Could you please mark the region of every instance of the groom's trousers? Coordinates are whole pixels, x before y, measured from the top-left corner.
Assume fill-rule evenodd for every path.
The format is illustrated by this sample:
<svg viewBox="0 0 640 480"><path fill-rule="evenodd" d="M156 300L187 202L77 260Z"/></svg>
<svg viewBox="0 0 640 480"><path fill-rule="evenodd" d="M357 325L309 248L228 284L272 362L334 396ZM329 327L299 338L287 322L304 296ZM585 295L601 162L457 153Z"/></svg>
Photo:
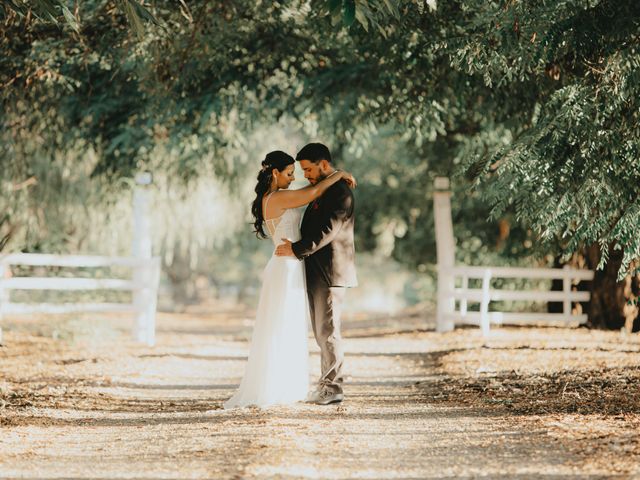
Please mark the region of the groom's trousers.
<svg viewBox="0 0 640 480"><path fill-rule="evenodd" d="M320 383L326 386L336 393L342 393L342 376L341 372L344 358L344 354L340 329L341 325L341 311L346 291L346 287L330 287L322 275L318 274L311 268L306 275L308 297L311 322L315 337L321 351L321 376Z"/></svg>

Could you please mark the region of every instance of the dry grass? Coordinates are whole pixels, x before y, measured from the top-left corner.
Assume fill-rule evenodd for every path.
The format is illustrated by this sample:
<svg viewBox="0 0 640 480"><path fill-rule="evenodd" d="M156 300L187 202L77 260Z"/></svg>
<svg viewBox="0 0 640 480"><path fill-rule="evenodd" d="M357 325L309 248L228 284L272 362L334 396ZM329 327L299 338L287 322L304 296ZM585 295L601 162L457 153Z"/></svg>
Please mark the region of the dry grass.
<svg viewBox="0 0 640 480"><path fill-rule="evenodd" d="M476 329L461 329L443 335L427 330L428 323L417 315L388 319L354 316L345 325L347 400L340 406L321 407L306 405L268 409L220 410L221 402L231 394L242 373L251 326L251 312L231 307L210 312L160 316L158 345L152 349L129 342L127 318L86 319L98 328L75 329L79 320L34 319L6 323L5 344L0 350L0 477L64 478L437 478L450 477L535 478L542 476L608 477L640 475L640 341L637 335L552 328L502 328L484 340ZM318 369L317 349L311 340L313 371Z"/></svg>

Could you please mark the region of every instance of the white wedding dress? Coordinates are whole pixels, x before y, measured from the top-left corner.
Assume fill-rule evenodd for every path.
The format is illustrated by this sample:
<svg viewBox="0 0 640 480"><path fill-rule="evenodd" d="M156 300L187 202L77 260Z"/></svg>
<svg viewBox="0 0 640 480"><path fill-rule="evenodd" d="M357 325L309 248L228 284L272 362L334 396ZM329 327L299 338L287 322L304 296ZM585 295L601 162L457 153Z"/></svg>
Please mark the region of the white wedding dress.
<svg viewBox="0 0 640 480"><path fill-rule="evenodd" d="M238 389L232 397L223 404L225 409L248 406L264 407L279 404L289 404L306 399L309 384L307 325L309 313L305 286L304 263L294 257L279 257L273 254L265 267L262 278L262 285L248 359L243 377ZM287 238L294 242L300 239L300 221L303 209L288 209L279 217L265 221L269 235L275 247L282 242L281 238Z"/></svg>

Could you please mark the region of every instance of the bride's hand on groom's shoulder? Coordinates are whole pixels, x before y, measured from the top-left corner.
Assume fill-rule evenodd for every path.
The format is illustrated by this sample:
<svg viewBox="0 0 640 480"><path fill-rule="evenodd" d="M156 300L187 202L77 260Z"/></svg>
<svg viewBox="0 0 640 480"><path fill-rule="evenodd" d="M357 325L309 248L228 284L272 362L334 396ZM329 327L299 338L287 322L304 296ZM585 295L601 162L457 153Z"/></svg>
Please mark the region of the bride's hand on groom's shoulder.
<svg viewBox="0 0 640 480"><path fill-rule="evenodd" d="M351 173L344 171L342 171L343 179L346 181L350 188L354 189L357 185L357 182L355 178Z"/></svg>

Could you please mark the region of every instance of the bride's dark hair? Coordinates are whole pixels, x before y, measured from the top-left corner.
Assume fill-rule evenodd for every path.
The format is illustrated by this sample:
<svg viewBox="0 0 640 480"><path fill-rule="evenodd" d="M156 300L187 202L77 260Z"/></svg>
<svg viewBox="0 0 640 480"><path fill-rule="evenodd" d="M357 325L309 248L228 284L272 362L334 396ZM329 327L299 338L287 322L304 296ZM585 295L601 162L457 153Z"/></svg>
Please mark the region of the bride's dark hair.
<svg viewBox="0 0 640 480"><path fill-rule="evenodd" d="M254 224L256 236L260 238L268 238L263 228L263 224L264 218L262 208L262 200L269 188L271 184L273 176L272 172L274 168L281 172L288 166L295 163L294 158L283 151L273 151L268 153L262 163L262 167L257 177L257 183L255 189L256 197L252 204L251 211L255 219Z"/></svg>

